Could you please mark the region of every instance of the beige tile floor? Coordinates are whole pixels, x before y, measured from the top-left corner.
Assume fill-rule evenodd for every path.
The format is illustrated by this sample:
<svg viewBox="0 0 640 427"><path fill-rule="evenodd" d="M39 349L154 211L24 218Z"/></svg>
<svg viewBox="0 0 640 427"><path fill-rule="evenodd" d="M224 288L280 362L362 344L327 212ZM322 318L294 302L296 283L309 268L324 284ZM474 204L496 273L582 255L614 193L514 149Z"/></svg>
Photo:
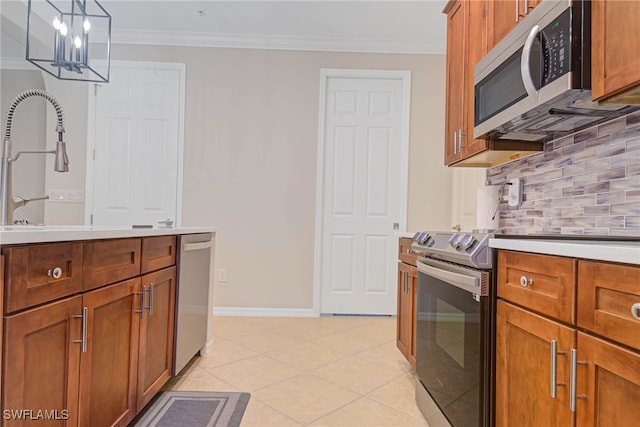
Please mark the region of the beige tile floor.
<svg viewBox="0 0 640 427"><path fill-rule="evenodd" d="M251 392L251 398L241 423L241 427L318 426L380 427L397 426L429 426L413 400L415 380L411 367L395 346L396 318L356 317L283 318L214 317L214 353L206 358L198 357L176 378L169 383L170 388L182 390L237 391Z"/></svg>

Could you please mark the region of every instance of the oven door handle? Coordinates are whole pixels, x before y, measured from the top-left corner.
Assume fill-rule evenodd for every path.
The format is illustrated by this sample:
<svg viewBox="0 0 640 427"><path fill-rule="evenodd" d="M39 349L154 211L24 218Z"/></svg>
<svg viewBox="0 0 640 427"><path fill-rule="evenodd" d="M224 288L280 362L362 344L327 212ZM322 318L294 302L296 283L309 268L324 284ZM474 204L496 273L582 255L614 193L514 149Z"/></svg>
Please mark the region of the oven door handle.
<svg viewBox="0 0 640 427"><path fill-rule="evenodd" d="M449 271L427 265L419 261L417 263L418 271L444 281L468 292L475 294L481 294L480 280L479 278Z"/></svg>

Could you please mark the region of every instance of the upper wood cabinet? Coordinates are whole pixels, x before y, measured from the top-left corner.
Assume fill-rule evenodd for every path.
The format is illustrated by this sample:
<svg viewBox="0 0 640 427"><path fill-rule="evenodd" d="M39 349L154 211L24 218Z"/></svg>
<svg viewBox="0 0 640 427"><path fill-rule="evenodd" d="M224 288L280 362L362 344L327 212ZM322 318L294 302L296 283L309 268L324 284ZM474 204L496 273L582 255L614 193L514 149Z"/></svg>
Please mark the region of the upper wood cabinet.
<svg viewBox="0 0 640 427"><path fill-rule="evenodd" d="M487 14L493 7L492 2L469 0L450 0L443 11L447 16L447 53L446 76L445 161L446 166L489 167L530 154L541 149L542 144L520 141L474 139L474 107L475 103L474 82L474 65L488 52L489 46L488 36L492 33L487 27ZM531 3L538 0L528 0Z"/></svg>
<svg viewBox="0 0 640 427"><path fill-rule="evenodd" d="M456 0L448 3L444 11L447 15L447 62L446 71L447 91L445 141L445 164L450 165L486 149L488 144L484 139L473 139L474 117L474 95L473 68L475 64L487 51L487 35L485 25L485 17L486 7L484 1Z"/></svg>
<svg viewBox="0 0 640 427"><path fill-rule="evenodd" d="M447 4L445 11L447 15L447 50L446 73L445 154L445 163L449 165L460 159L462 154L459 148L459 139L462 135L465 124L466 94L467 57L466 53L467 25L469 1L457 0Z"/></svg>
<svg viewBox="0 0 640 427"><path fill-rule="evenodd" d="M534 9L541 0L491 0L487 2L487 20L488 42L488 48L490 49L494 46L508 34L532 9Z"/></svg>
<svg viewBox="0 0 640 427"><path fill-rule="evenodd" d="M637 51L640 44L640 2L634 1L592 0L592 95L594 100L606 100L612 102L640 104L640 56Z"/></svg>

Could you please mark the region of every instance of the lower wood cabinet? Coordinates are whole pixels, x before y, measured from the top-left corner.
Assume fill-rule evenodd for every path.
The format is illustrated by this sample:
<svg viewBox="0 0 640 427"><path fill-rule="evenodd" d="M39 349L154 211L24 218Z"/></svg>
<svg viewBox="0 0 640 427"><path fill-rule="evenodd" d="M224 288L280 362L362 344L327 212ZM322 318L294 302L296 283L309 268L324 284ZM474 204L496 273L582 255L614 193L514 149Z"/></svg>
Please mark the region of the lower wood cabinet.
<svg viewBox="0 0 640 427"><path fill-rule="evenodd" d="M535 427L540 426L615 427L636 425L640 415L640 344L637 333L640 323L638 312L640 267L636 266L572 258L500 251L498 258L498 295L496 333L496 426ZM572 307L576 300L577 317L564 315ZM519 274L522 278L520 291L511 285ZM549 302L547 307L539 303L541 293L546 293Z"/></svg>
<svg viewBox="0 0 640 427"><path fill-rule="evenodd" d="M398 253L399 257L398 270L397 313L397 347L409 362L414 369L416 365L415 331L416 317L417 274L416 262L418 255L411 250L412 238L401 237L399 241Z"/></svg>
<svg viewBox="0 0 640 427"><path fill-rule="evenodd" d="M2 346L3 364L0 379L2 386L2 425L55 425L79 427L126 426L163 386L170 377L173 363L174 319L176 284L176 266L168 267L73 296L13 314L5 314L0 330L3 334ZM45 411L46 420L31 418L39 416L38 411Z"/></svg>
<svg viewBox="0 0 640 427"><path fill-rule="evenodd" d="M3 413L3 426L23 425L23 420L6 420L7 411L38 410L56 411L60 418L66 418L59 421L58 426L78 426L79 369L82 346L82 296L77 296L53 303L18 314L4 318L4 360L2 377Z"/></svg>
<svg viewBox="0 0 640 427"><path fill-rule="evenodd" d="M140 279L136 278L105 287L88 293L83 296L83 310L86 309L86 352L82 353L80 363L80 384L79 405L81 426L124 426L136 416L136 388L139 332L141 314Z"/></svg>
<svg viewBox="0 0 640 427"><path fill-rule="evenodd" d="M584 427L603 427L607 426L616 427L637 425L640 415L640 354L626 349L584 333L579 332L577 342L578 355L577 364L577 398L576 402L577 426Z"/></svg>
<svg viewBox="0 0 640 427"><path fill-rule="evenodd" d="M176 277L176 267L171 267L160 271L144 275L141 279L142 292L147 292L148 308L144 317L140 317L139 342L138 350L137 405L139 409L145 406L161 388L171 376L173 361L174 325Z"/></svg>
<svg viewBox="0 0 640 427"><path fill-rule="evenodd" d="M574 330L548 319L500 300L497 305L496 379L496 427L516 426L521 427L532 426L572 426L573 413L569 409L569 349L574 348ZM558 353L556 379L555 398L550 397L551 383L551 343L555 339Z"/></svg>
<svg viewBox="0 0 640 427"><path fill-rule="evenodd" d="M415 338L416 306L417 268L399 261L398 266L398 308L397 331L397 347L415 369L416 362L415 351Z"/></svg>

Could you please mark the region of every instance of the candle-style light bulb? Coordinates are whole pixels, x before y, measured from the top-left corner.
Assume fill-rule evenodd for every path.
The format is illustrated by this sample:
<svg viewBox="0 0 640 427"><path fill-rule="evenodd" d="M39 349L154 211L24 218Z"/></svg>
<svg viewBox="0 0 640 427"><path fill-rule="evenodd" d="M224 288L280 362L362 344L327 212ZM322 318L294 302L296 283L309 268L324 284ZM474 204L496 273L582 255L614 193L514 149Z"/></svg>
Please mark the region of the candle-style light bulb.
<svg viewBox="0 0 640 427"><path fill-rule="evenodd" d="M75 36L74 41L74 45L76 48L80 48L82 46L82 42L80 37L79 36Z"/></svg>
<svg viewBox="0 0 640 427"><path fill-rule="evenodd" d="M58 17L56 15L53 19L53 24L52 24L55 30L59 30L61 26L61 23Z"/></svg>
<svg viewBox="0 0 640 427"><path fill-rule="evenodd" d="M85 18L84 22L83 23L83 28L85 33L88 33L91 27L91 24L89 20Z"/></svg>
<svg viewBox="0 0 640 427"><path fill-rule="evenodd" d="M68 32L68 29L66 23L62 22L60 25L60 30L59 28L60 33L62 36L66 36Z"/></svg>

